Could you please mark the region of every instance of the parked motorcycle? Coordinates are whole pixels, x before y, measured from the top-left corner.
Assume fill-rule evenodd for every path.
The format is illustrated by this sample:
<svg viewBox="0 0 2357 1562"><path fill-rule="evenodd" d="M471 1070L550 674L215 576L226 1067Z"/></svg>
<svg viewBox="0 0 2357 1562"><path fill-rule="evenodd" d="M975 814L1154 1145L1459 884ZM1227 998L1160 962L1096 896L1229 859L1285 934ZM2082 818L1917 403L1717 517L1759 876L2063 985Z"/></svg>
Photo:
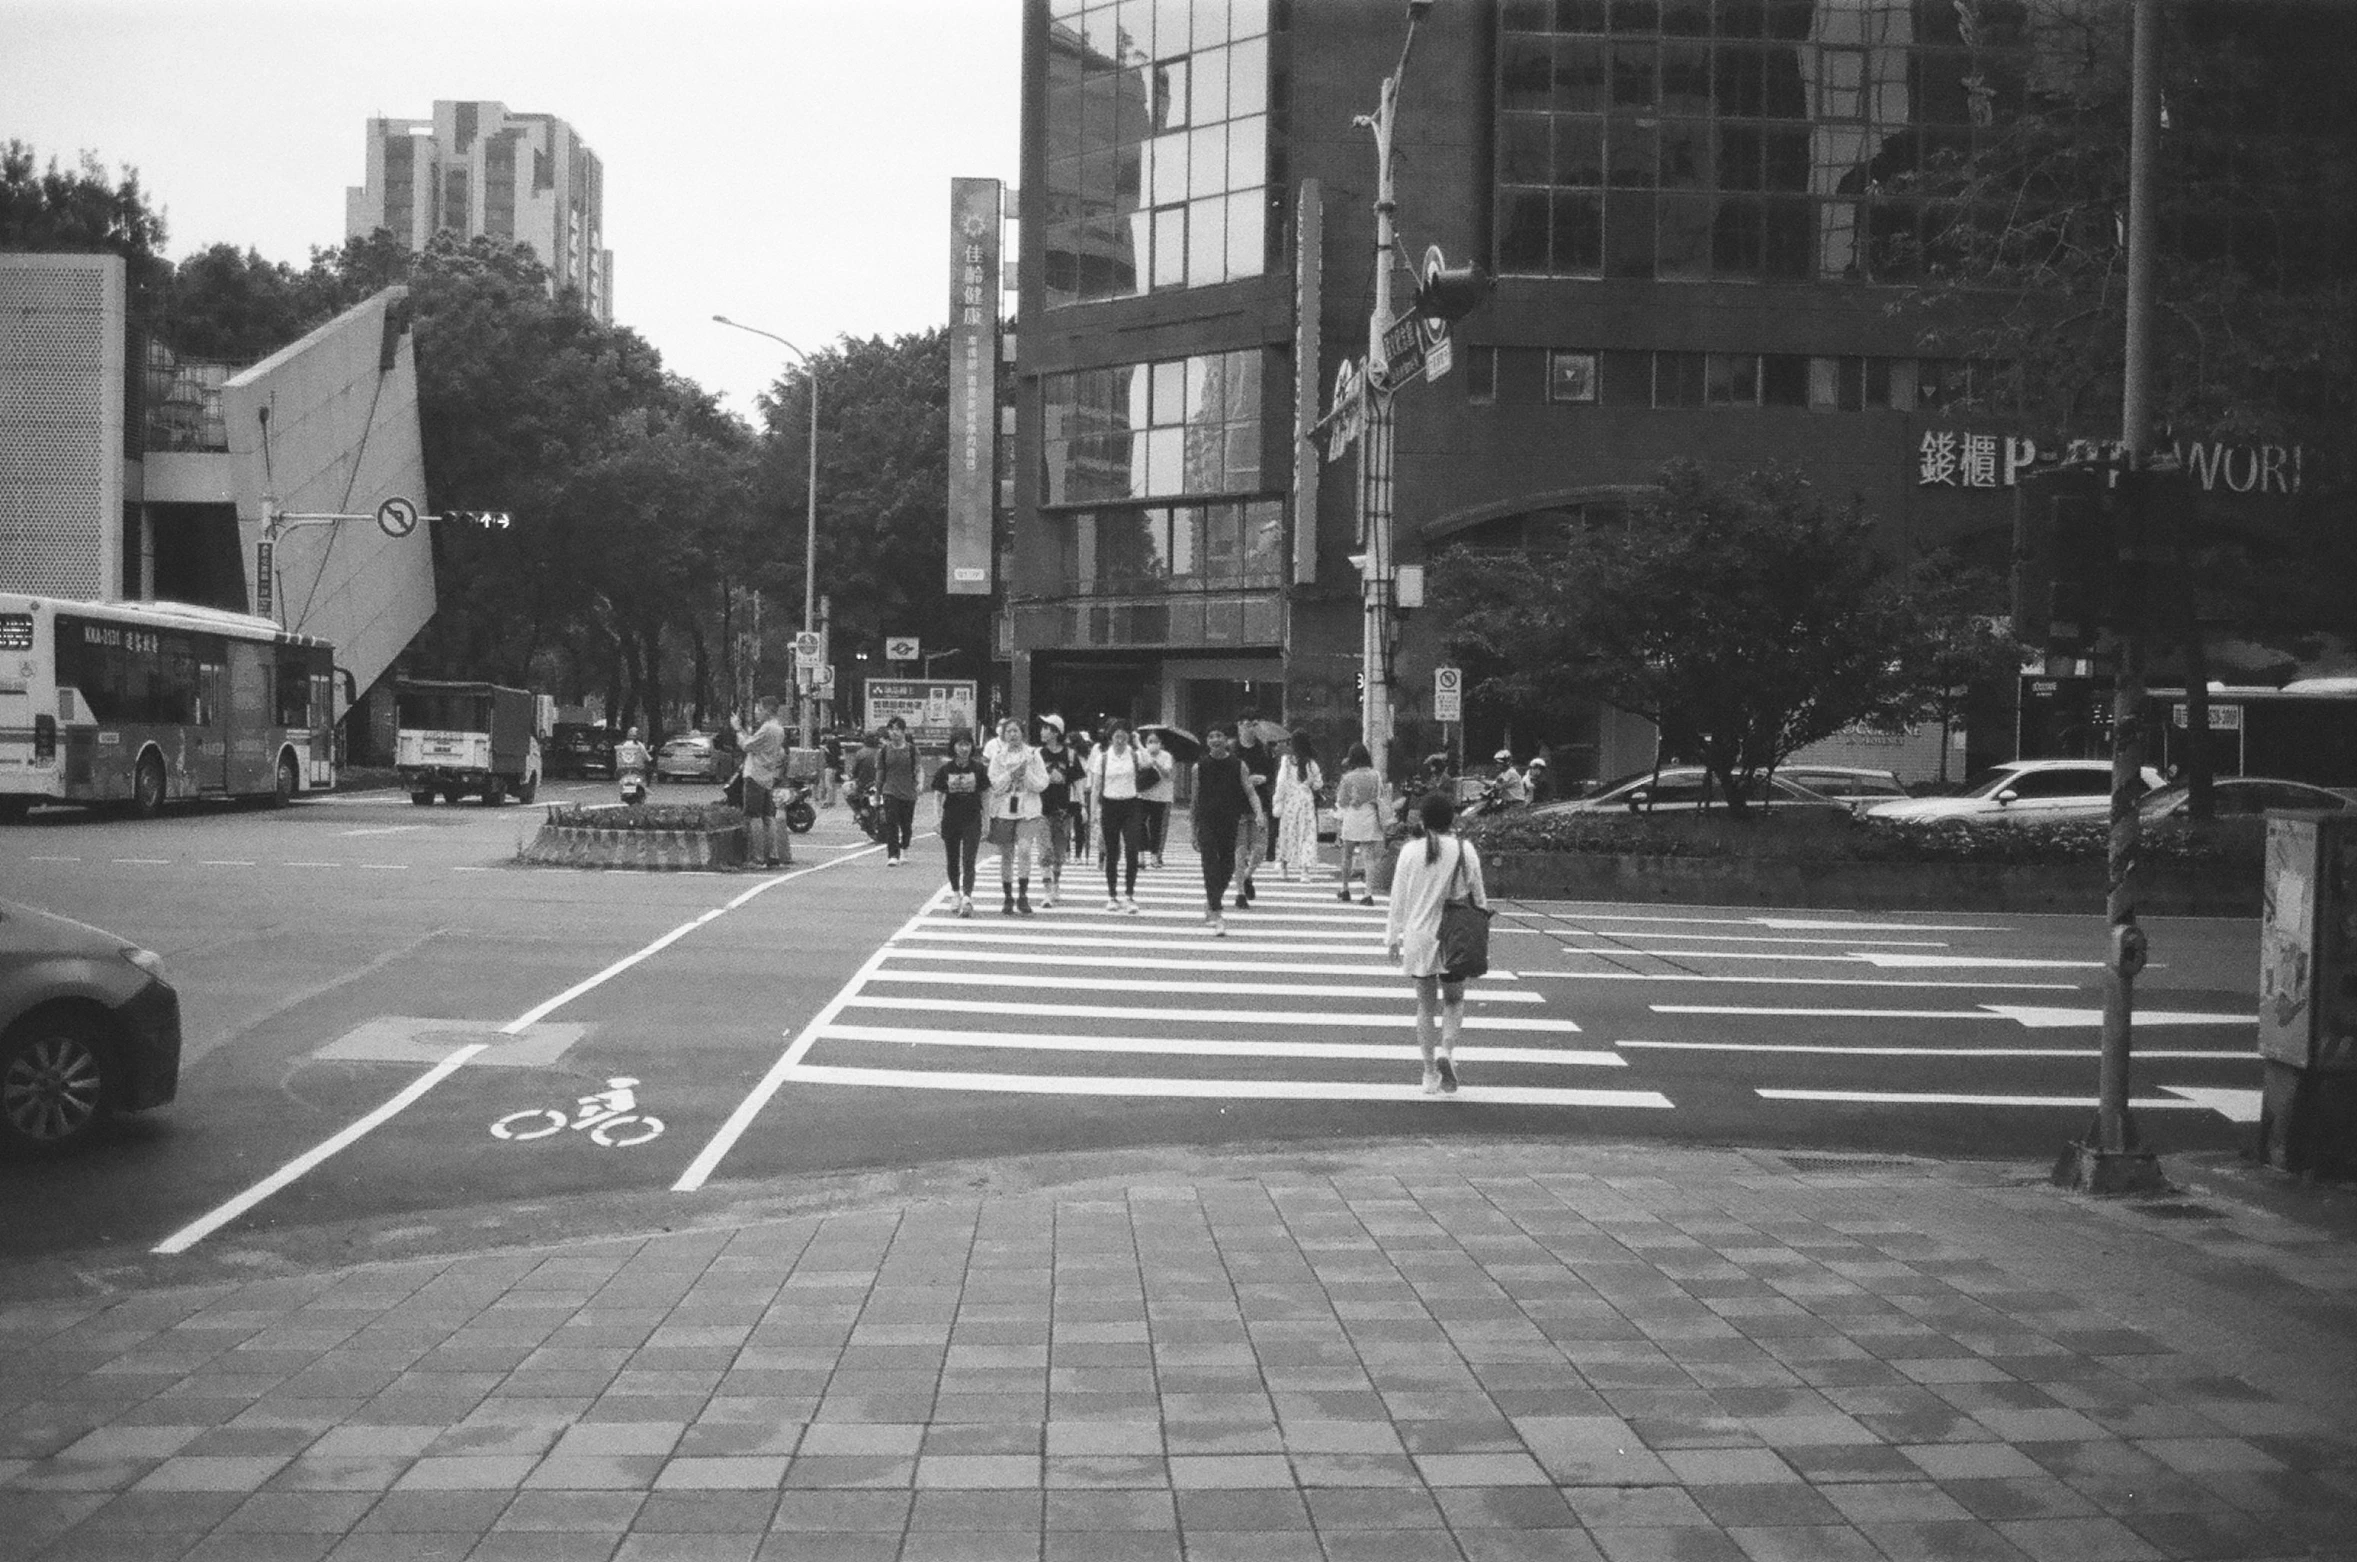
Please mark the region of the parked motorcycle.
<svg viewBox="0 0 2357 1562"><path fill-rule="evenodd" d="M886 840L888 827L880 793L873 786L852 789L845 795L855 821L872 842L882 843Z"/></svg>
<svg viewBox="0 0 2357 1562"><path fill-rule="evenodd" d="M808 783L788 780L781 783L777 796L777 804L779 815L793 834L805 834L815 827L817 812L811 800L811 789Z"/></svg>

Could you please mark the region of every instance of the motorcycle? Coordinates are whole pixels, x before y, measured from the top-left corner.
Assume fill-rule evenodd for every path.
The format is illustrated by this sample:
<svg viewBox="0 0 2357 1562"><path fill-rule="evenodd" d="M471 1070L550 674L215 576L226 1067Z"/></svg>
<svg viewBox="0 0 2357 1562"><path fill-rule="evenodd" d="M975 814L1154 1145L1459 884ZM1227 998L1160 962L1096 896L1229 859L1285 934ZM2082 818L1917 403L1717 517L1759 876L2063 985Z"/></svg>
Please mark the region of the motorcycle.
<svg viewBox="0 0 2357 1562"><path fill-rule="evenodd" d="M1475 797L1459 806L1455 820L1460 826L1473 820L1503 811L1511 805L1501 785L1493 780Z"/></svg>
<svg viewBox="0 0 2357 1562"><path fill-rule="evenodd" d="M783 781L778 791L777 804L779 815L792 833L805 834L815 827L817 819L816 809L811 801L811 789L808 783L795 781Z"/></svg>
<svg viewBox="0 0 2357 1562"><path fill-rule="evenodd" d="M853 789L847 795L847 801L855 821L872 842L883 843L887 837L888 825L880 793L872 787Z"/></svg>
<svg viewBox="0 0 2357 1562"><path fill-rule="evenodd" d="M635 806L645 803L647 799L648 773L646 769L635 765L617 764L617 776L619 799L624 805Z"/></svg>

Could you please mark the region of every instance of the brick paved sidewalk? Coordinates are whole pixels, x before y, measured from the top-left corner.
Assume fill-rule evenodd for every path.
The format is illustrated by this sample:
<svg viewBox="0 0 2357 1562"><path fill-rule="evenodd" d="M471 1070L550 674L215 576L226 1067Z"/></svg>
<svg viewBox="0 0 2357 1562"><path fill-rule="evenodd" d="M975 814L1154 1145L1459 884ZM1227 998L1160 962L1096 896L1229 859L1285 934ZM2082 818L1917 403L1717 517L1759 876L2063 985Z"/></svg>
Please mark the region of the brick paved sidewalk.
<svg viewBox="0 0 2357 1562"><path fill-rule="evenodd" d="M1815 1172L1765 1153L1420 1144L1236 1160L1232 1177L1138 1176L673 1235L0 1310L0 1557L287 1562L728 1559L1476 1559L2063 1559L2357 1555L2357 1256L2342 1239L2258 1211L2077 1201L2007 1167L1886 1166Z"/></svg>

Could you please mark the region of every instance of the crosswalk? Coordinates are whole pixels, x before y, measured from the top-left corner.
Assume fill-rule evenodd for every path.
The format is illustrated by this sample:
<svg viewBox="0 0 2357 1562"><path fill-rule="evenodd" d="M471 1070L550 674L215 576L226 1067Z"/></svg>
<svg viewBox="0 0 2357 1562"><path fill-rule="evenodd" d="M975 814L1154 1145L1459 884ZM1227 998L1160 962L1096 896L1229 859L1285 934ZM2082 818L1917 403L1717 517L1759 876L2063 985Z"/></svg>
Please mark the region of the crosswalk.
<svg viewBox="0 0 2357 1562"><path fill-rule="evenodd" d="M1136 915L1102 910L1083 867L1068 873L1064 905L1004 918L985 893L973 918L959 918L946 892L936 893L798 1038L782 1072L786 1083L1061 1096L1369 1102L1423 1100L1412 988L1384 955L1384 909L1339 901L1332 877L1289 883L1264 872L1253 908L1229 915L1229 936L1214 942L1201 931L1202 895L1190 863L1141 876ZM1660 1091L1564 1083L1629 1067L1617 1050L1589 1045L1576 1021L1546 1012L1547 997L1510 969L1471 985L1458 1061L1469 1082L1457 1100L1576 1109L1670 1109Z"/></svg>

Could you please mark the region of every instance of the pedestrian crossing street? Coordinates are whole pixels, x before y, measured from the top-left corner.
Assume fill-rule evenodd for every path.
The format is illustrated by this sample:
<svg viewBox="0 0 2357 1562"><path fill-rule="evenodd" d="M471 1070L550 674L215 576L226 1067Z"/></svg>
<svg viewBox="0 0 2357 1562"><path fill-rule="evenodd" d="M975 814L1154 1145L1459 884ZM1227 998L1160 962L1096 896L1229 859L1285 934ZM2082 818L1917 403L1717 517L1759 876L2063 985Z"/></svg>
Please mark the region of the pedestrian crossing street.
<svg viewBox="0 0 2357 1562"><path fill-rule="evenodd" d="M1470 984L1457 1060L1464 1088L1440 1102L1543 1107L1604 1115L1669 1111L1707 1091L1737 1090L1756 1106L1823 1104L2013 1108L2090 1106L2101 964L2004 941L2011 930L1988 923L1584 907L1506 906L1495 922L1491 975ZM996 884L984 877L970 919L938 890L794 1039L779 1067L781 1084L1106 1098L1424 1103L1411 986L1384 955L1384 908L1338 901L1332 875L1290 884L1264 868L1254 907L1227 913L1228 937L1208 937L1194 861L1140 875L1137 914L1105 911L1100 870L1075 864L1061 906L1001 916ZM2251 1014L2239 1008L2172 1010L2149 1010L2139 1057L2183 1067L2184 1090L2139 1091L2138 1107L2226 1113L2250 1082L2224 1068L2249 1059Z"/></svg>

